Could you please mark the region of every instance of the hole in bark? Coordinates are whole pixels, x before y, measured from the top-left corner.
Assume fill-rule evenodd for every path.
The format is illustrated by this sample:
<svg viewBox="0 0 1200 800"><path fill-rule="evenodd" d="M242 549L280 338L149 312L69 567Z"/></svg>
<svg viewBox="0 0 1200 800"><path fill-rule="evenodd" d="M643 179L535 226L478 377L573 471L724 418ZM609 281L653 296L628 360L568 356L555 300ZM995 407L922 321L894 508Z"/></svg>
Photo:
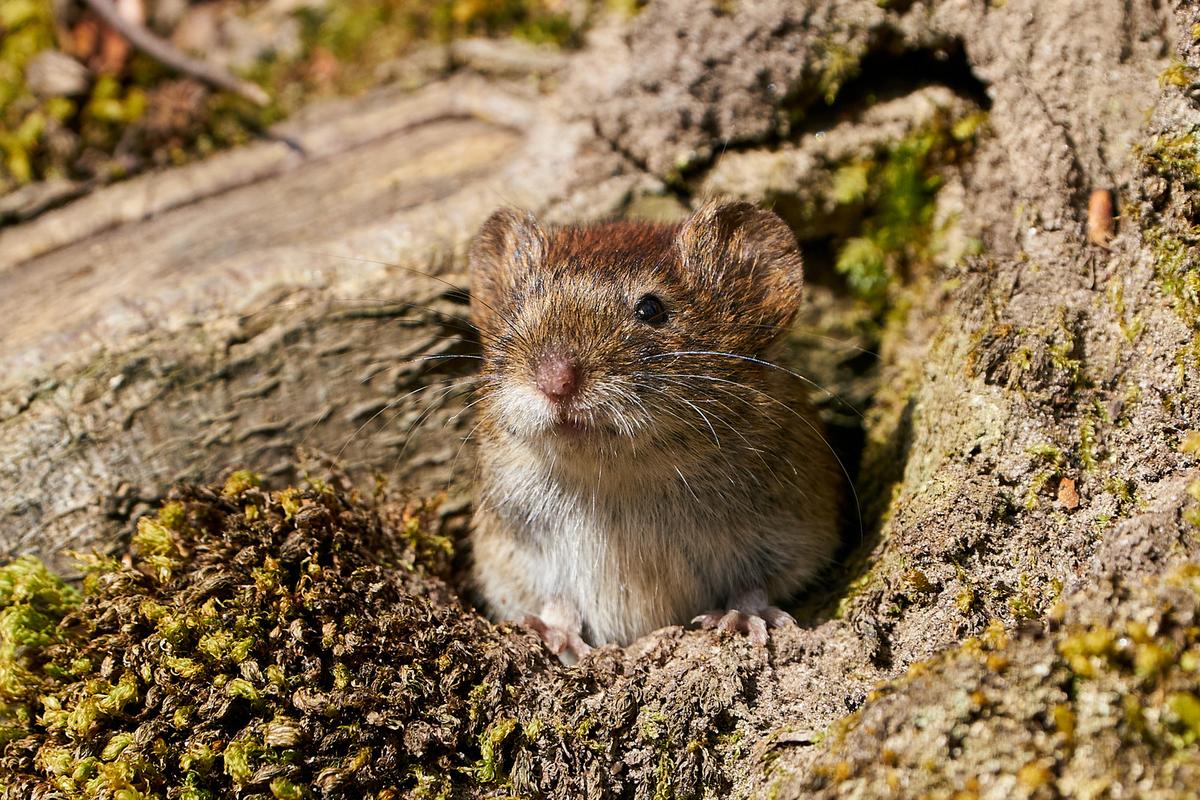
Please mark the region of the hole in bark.
<svg viewBox="0 0 1200 800"><path fill-rule="evenodd" d="M885 42L863 58L856 76L841 86L832 105L815 103L805 110L800 132L823 129L872 105L902 97L922 87L942 85L985 111L990 110L991 104L986 85L973 71L963 45L960 41L952 40L937 48L907 49Z"/></svg>
<svg viewBox="0 0 1200 800"><path fill-rule="evenodd" d="M820 581L797 599L799 615L814 623L835 615L839 603L854 593L855 580L864 573L879 537L892 486L902 477L911 444L912 399L890 398L896 404L888 423L877 421L869 448L865 416L882 388L878 350L904 286L932 270L937 249L933 209L944 180L969 160L976 125L990 105L985 84L973 73L961 43L954 42L940 48L899 51L884 44L863 61L858 76L842 87L832 108L814 105L806 111L798 138L829 130L881 103L906 97L930 86L945 86L974 108L969 126L958 127L967 118L939 117L910 129L904 139L828 167L837 201L833 206L814 204L811 192L780 193L771 198L776 211L794 226L804 255L810 302L799 321L797 342L789 361L835 396L814 395L830 444L855 482L855 492L845 492L842 545L834 565ZM839 195L845 192L854 196L849 202ZM875 656L886 661L889 656L882 651ZM857 185L859 192L838 187Z"/></svg>

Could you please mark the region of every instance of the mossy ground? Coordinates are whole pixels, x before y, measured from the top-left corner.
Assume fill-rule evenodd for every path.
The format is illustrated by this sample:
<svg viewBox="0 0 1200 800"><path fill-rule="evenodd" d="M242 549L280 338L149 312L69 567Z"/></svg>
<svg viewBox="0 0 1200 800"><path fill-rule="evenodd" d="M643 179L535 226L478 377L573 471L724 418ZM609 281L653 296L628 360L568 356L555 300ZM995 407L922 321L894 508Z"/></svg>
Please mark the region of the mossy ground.
<svg viewBox="0 0 1200 800"><path fill-rule="evenodd" d="M435 576L450 569L449 552L432 532L433 507L416 502L370 512L352 493L328 484L266 493L248 473L235 473L221 490L178 490L156 515L141 519L127 560L91 559L81 594L63 584L35 561L23 558L0 569L0 783L4 797L135 798L339 797L443 796L459 783L488 784L501 780L496 751L510 732L492 721L505 687L547 658L460 607Z"/></svg>
<svg viewBox="0 0 1200 800"><path fill-rule="evenodd" d="M597 650L582 667L566 669L530 635L488 622L460 603L443 578L453 571L453 556L436 530L433 506L420 502L367 504L339 482L267 492L247 473L234 473L223 487L177 489L155 515L141 518L129 551L116 559L90 559L81 594L66 586L33 560L20 560L0 568L0 798L22 798L355 798L525 796L697 797L732 785L731 765L746 756L747 710L765 662L740 636L716 649L704 635L678 636L649 657L630 658L613 646Z"/></svg>
<svg viewBox="0 0 1200 800"><path fill-rule="evenodd" d="M939 193L953 173L967 165L981 137L986 135L987 114L979 109L965 114L937 113L931 121L869 155L837 164L828 188L834 215L853 220L827 243L836 277L817 276L818 287L811 290L797 330L788 339L784 360L818 385L811 398L821 413L831 443L853 481L854 489L844 488L843 556L813 591L808 592L795 611L804 619L843 615L855 595L874 580L871 563L899 483L909 444L912 396L920 381L914 364L902 374L882 375L882 367L908 334L907 313L924 295L944 291L937 286L948 265L974 255L977 240L967 237L971 251L948 253L948 230L955 221L937 222Z"/></svg>
<svg viewBox="0 0 1200 800"><path fill-rule="evenodd" d="M1158 193L1146 199L1150 202L1143 210L1141 221L1144 235L1153 255L1156 278L1163 293L1169 298L1179 317L1192 332L1192 343L1177 353L1179 382L1183 382L1189 371L1200 368L1200 239L1200 226L1197 222L1196 198L1200 196L1200 128L1195 128L1173 136L1159 136L1137 152L1144 179L1157 185ZM1178 212L1173 208L1164 213L1169 198L1180 200Z"/></svg>

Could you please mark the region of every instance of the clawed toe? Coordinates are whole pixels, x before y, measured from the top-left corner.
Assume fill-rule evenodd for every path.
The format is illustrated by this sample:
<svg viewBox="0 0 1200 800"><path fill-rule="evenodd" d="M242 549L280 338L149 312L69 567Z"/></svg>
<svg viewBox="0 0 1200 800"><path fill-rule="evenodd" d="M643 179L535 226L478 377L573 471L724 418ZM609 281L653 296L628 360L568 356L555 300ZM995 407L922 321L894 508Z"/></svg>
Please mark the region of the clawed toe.
<svg viewBox="0 0 1200 800"><path fill-rule="evenodd" d="M766 645L768 638L768 628L777 628L796 624L795 619L787 612L773 606L755 604L749 608L735 606L727 610L713 610L696 616L691 622L706 630L715 629L731 633L745 633L753 644Z"/></svg>
<svg viewBox="0 0 1200 800"><path fill-rule="evenodd" d="M793 626L797 624L795 618L789 613L777 607L769 606L760 611L760 614L768 626L774 628Z"/></svg>

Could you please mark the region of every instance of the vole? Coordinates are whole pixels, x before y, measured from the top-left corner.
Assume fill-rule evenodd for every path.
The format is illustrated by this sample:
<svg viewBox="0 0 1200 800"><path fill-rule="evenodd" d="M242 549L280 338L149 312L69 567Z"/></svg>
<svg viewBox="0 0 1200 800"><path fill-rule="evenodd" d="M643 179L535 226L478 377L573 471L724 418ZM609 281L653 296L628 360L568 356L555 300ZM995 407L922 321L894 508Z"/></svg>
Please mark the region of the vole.
<svg viewBox="0 0 1200 800"><path fill-rule="evenodd" d="M798 375L771 363L772 346L789 326L802 302L802 261L796 241L779 216L746 203L713 202L676 225L619 221L566 227L543 225L529 213L500 209L487 220L470 248L471 313L483 346L478 409L479 484L471 537L474 585L495 619L524 621L568 662L601 643L625 644L659 627L690 622L749 633L754 642L766 643L768 626L795 624L790 615L771 604L789 597L827 563L836 547L839 473Z"/></svg>

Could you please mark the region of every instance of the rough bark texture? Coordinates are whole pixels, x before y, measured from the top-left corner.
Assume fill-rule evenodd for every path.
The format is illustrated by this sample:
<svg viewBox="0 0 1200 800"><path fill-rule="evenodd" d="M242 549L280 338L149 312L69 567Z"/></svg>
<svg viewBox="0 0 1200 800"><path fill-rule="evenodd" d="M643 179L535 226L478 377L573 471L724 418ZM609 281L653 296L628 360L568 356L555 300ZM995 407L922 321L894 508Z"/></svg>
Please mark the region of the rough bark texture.
<svg viewBox="0 0 1200 800"><path fill-rule="evenodd" d="M888 143L977 108L988 117L972 148L945 162L935 202L939 244L893 293L876 365L863 383L831 376L850 398L869 395L858 479L864 538L852 513L844 564L813 592L807 624L774 635L770 649L669 628L624 651L606 647L575 669L547 668L515 689L505 712L520 723L502 763L515 791L563 796L954 796L1185 796L1195 784L1199 720L1186 712L1198 681L1185 665L1147 671L1137 664L1139 645L1196 653L1196 584L1182 565L1197 559L1197 461L1200 421L1196 212L1200 205L1200 10L1185 2L832 2L717 4L667 0L594 32L590 46L567 62L552 95L527 97L516 86L462 82L429 86L409 98L380 97L292 124L292 136L327 142L306 159L261 145L271 165L249 184L172 207L153 201L172 173L118 186L0 234L0 312L5 317L0 398L0 541L9 554L113 543L140 509L178 478L211 479L235 465L290 478L295 443L344 454L360 476L379 469L427 487L445 485L470 422L461 399L445 399L406 451L404 433L426 406L421 386L470 372L409 358L470 350L454 336L462 310L445 284L409 273L407 266L457 281L464 243L489 210L503 201L564 220L613 212L673 214L706 190L773 202L795 226L820 282L822 242L853 223L837 185L839 165L876 158ZM1105 248L1087 240L1089 194L1101 187L1116 191L1118 235ZM820 372L823 350L799 338L798 358ZM1072 638L1094 628L1117 632L1103 647ZM375 120L372 134L344 121L360 114ZM113 213L123 197L152 213ZM832 290L816 287L816 310Z"/></svg>

